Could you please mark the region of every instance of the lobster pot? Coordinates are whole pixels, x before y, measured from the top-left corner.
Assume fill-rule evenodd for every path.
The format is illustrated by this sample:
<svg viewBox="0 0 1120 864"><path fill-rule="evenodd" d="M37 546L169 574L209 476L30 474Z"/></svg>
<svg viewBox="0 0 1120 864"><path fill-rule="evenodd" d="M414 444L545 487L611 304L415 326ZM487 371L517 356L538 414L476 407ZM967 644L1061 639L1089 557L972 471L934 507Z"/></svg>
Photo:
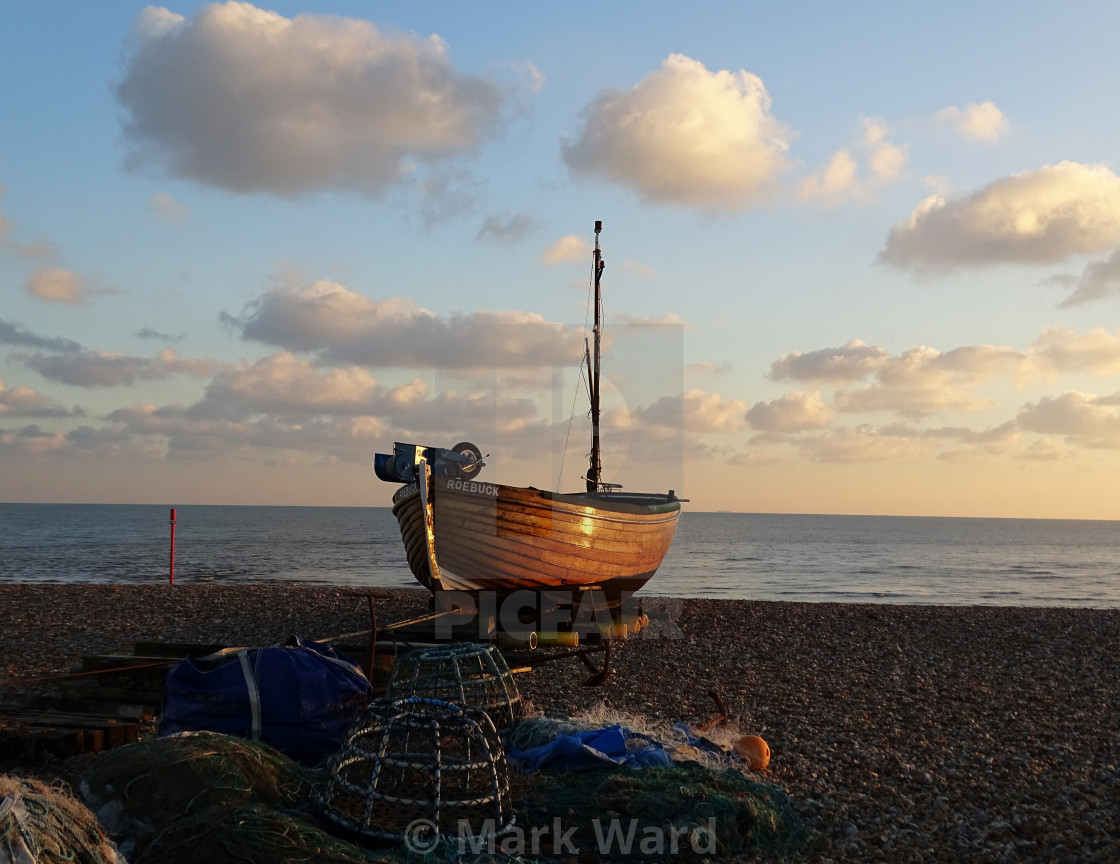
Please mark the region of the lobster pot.
<svg viewBox="0 0 1120 864"><path fill-rule="evenodd" d="M494 644L458 643L410 651L399 657L385 691L388 698L416 697L449 702L485 710L499 729L511 724L520 717L522 700L512 674L504 658Z"/></svg>
<svg viewBox="0 0 1120 864"><path fill-rule="evenodd" d="M434 833L485 838L505 833L513 824L509 799L508 767L497 731L486 712L434 700L385 698L372 701L354 722L341 749L331 760L328 779L319 801L322 815L348 832L368 839L435 843ZM416 820L426 820L417 830Z"/></svg>

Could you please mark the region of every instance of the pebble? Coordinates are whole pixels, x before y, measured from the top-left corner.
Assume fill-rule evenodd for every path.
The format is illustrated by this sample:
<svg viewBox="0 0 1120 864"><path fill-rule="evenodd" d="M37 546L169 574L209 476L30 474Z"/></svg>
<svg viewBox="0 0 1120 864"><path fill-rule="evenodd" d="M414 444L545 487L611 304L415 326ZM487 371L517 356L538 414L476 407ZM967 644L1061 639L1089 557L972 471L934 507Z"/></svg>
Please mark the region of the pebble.
<svg viewBox="0 0 1120 864"><path fill-rule="evenodd" d="M1120 610L1051 608L906 606L660 598L673 615L672 625L619 643L605 687L582 687L589 672L577 661L550 662L517 679L523 695L543 713L568 716L583 711L702 725L719 716L709 691L719 692L730 720L705 733L722 744L745 734L761 734L773 752L769 768L758 776L783 788L812 833L808 844L794 859L807 862L866 860L903 864L935 861L1120 862L1120 814L1116 722L1120 712ZM66 671L83 653L130 653L134 640L275 644L294 634L319 639L369 628L367 590L284 584L107 585L103 584L0 584L5 639L0 642L0 705L13 704L44 686L11 682ZM428 595L416 589L375 589L379 624L425 612ZM762 852L735 860L772 860Z"/></svg>

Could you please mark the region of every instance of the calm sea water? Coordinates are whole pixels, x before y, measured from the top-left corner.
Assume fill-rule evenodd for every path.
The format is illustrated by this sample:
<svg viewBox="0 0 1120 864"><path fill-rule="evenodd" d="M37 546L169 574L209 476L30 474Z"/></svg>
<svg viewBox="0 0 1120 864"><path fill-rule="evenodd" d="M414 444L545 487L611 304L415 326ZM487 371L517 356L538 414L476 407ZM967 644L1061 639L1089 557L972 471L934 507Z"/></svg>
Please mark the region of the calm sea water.
<svg viewBox="0 0 1120 864"><path fill-rule="evenodd" d="M1095 521L685 513L669 556L644 593L670 596L917 604L1120 607L1120 522ZM387 508L189 506L177 508L175 574L177 582L219 581L224 582L296 581L349 586L415 586L406 564L395 521ZM142 505L0 504L0 582L84 581L89 582L158 582L168 578L170 537L169 507Z"/></svg>

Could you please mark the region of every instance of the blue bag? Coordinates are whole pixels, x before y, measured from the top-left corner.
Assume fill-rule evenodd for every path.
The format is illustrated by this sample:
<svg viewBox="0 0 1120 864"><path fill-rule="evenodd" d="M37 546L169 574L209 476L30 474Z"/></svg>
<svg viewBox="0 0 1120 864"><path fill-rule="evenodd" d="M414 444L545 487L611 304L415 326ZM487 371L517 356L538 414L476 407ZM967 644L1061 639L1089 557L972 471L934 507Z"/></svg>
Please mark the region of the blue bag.
<svg viewBox="0 0 1120 864"><path fill-rule="evenodd" d="M264 742L304 764L316 764L340 748L348 728L368 699L369 682L363 672L354 662L328 644L293 637L280 647L227 650L201 658L186 658L170 670L166 678L163 708L157 731L162 736L188 731L212 731Z"/></svg>

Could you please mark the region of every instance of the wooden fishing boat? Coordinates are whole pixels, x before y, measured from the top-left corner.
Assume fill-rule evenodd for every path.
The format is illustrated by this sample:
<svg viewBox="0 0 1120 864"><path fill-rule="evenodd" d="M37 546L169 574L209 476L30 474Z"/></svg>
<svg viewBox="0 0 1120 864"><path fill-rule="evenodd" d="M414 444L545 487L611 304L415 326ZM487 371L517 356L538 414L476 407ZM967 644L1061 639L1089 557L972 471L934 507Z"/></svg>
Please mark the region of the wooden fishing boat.
<svg viewBox="0 0 1120 864"><path fill-rule="evenodd" d="M602 482L599 432L600 406L601 276L605 266L599 244L600 222L596 222L593 272L595 315L593 346L586 345L592 425L592 447L584 491L566 494L486 482L476 479L484 464L480 449L465 441L450 448L396 443L393 454L377 454L374 469L381 480L403 484L393 496L393 512L399 524L411 571L420 583L432 591L492 592L501 598L519 591L547 594L562 604L563 593L596 592L614 609L651 579L668 551L676 529L682 503L672 489L666 493L629 493L616 485Z"/></svg>

